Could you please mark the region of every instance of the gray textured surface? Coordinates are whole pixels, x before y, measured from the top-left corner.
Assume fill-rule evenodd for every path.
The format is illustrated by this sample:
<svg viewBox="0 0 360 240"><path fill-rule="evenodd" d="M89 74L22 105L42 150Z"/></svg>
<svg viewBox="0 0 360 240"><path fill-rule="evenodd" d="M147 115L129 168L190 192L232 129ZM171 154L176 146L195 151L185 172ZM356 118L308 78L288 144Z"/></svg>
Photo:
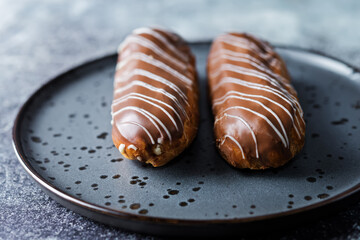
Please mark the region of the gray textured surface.
<svg viewBox="0 0 360 240"><path fill-rule="evenodd" d="M13 1L5 0L0 2L0 154L0 238L80 238L85 239L106 237L110 238L133 239L152 238L115 229L90 221L62 207L47 197L28 176L17 161L11 146L11 129L15 115L21 105L35 89L52 77L84 61L114 52L120 40L134 27L145 25L160 25L171 27L189 40L209 38L223 31L230 30L248 31L280 44L287 44L316 49L338 57L355 65L360 66L360 49L359 45L360 33L359 1L327 2L326 8L321 1L272 1L272 4L258 1L252 3L228 0L225 4L213 1L150 1L125 2L113 1L102 2L74 1ZM286 239L311 237L320 238L336 238L343 239L360 237L360 203L324 220L281 233L274 233L274 237L281 237Z"/></svg>

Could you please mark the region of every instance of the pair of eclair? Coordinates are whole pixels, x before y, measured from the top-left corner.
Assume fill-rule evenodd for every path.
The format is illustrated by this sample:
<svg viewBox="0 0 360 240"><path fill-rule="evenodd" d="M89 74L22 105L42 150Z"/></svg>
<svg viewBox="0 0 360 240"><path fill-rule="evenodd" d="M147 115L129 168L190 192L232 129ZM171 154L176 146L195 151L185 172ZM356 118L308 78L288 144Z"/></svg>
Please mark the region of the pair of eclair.
<svg viewBox="0 0 360 240"><path fill-rule="evenodd" d="M220 153L228 163L238 168L263 169L282 166L297 154L303 146L305 137L305 124L302 110L285 65L282 60L269 44L247 34L229 33L217 37L212 44L208 60L207 70L209 82L209 88L214 116L214 129L217 147ZM126 38L119 48L114 84L114 96L112 106L112 136L114 144L125 158L138 160L157 167L165 164L174 158L190 145L196 135L199 122L198 102L199 98L195 59L185 41L175 33L156 28L139 28Z"/></svg>

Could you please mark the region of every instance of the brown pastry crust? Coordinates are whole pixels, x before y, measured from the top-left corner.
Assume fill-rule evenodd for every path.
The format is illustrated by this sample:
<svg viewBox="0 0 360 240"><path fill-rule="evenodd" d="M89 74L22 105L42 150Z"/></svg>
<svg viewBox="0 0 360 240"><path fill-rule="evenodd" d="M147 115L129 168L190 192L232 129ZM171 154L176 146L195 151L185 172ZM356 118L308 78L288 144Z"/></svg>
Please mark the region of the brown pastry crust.
<svg viewBox="0 0 360 240"><path fill-rule="evenodd" d="M305 124L301 107L298 100L296 91L291 84L289 75L284 62L269 44L250 35L242 33L230 33L219 36L213 43L208 59L208 68L209 88L215 120L214 129L217 147L225 160L233 166L239 168L262 169L282 166L291 159L303 148L305 137Z"/></svg>
<svg viewBox="0 0 360 240"><path fill-rule="evenodd" d="M186 43L177 34L154 28L139 28L126 38L120 46L114 84L114 98L112 106L112 136L114 144L125 157L132 160L136 159L142 162L151 164L155 167L162 166L181 153L193 140L197 131L199 118L198 103L198 85L196 77L195 59Z"/></svg>

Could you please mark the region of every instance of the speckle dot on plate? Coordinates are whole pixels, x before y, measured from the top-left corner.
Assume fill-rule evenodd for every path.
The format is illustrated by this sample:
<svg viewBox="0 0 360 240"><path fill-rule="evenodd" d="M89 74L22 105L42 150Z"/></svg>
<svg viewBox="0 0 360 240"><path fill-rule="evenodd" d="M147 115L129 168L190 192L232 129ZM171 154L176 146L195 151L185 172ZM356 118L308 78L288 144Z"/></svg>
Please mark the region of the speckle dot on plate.
<svg viewBox="0 0 360 240"><path fill-rule="evenodd" d="M142 206L138 203L134 203L130 205L130 209L135 210L140 208Z"/></svg>

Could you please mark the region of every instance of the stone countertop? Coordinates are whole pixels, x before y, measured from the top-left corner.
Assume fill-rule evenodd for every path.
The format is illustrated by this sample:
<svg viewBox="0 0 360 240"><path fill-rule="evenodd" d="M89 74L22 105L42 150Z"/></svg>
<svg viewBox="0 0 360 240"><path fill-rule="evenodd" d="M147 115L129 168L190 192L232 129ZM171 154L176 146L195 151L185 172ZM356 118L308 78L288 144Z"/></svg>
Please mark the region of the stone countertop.
<svg viewBox="0 0 360 240"><path fill-rule="evenodd" d="M0 239L15 239L78 238L82 239L105 238L134 239L157 239L153 237L132 233L100 224L87 219L59 205L40 190L23 169L17 160L11 144L11 131L14 119L22 103L38 88L52 77L85 61L115 52L120 41L135 27L153 25L159 25L171 28L190 41L194 40L209 39L224 31L247 31L269 40L273 43L298 46L317 50L337 57L359 67L360 63L360 14L360 2L355 0L343 1L316 1L235 1L193 1L189 0L175 1L86 1L2 0L0 4L0 164ZM288 239L299 238L335 239L360 238L360 202L326 219L282 232L273 233L267 237Z"/></svg>

